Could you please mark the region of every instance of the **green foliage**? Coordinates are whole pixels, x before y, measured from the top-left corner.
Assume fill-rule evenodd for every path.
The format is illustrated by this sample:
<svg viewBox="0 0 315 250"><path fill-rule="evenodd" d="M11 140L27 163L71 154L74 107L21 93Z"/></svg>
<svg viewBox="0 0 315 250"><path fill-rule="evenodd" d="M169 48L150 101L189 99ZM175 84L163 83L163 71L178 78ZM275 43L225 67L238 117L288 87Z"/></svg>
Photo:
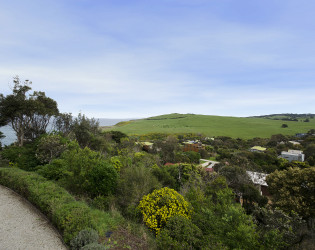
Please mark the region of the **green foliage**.
<svg viewBox="0 0 315 250"><path fill-rule="evenodd" d="M0 113L1 121L7 124L9 124L16 133L18 144L19 146L23 146L25 140L33 140L45 133L49 122L52 116L57 115L58 113L57 103L53 99L46 97L44 92L40 92L34 91L32 95L27 93L31 90L30 84L32 83L27 80L22 84L18 76L13 79L14 84L13 93L5 97L0 94Z"/></svg>
<svg viewBox="0 0 315 250"><path fill-rule="evenodd" d="M104 195L104 196L112 194L116 188L118 178L118 174L115 168L107 161L104 158L101 154L86 148L82 149L74 146L73 148L66 151L62 154L60 159L53 160L52 163L38 168L38 172L47 178L55 180L59 180L59 183L68 188L73 192L79 194L83 194L85 193L89 195L93 198L99 195Z"/></svg>
<svg viewBox="0 0 315 250"><path fill-rule="evenodd" d="M98 242L99 237L98 233L94 230L89 228L90 229L85 229L79 232L70 242L70 248L74 250L79 250L86 245L93 243Z"/></svg>
<svg viewBox="0 0 315 250"><path fill-rule="evenodd" d="M75 202L64 204L61 207L55 210L52 216L52 221L57 224L59 229L63 232L65 242L69 242L77 233L83 229L91 226L91 220L92 218L89 212L89 207L83 203Z"/></svg>
<svg viewBox="0 0 315 250"><path fill-rule="evenodd" d="M71 178L72 175L70 171L68 171L67 164L65 160L63 159L55 159L49 164L47 164L43 166L39 166L36 168L36 172L41 175L50 180L54 180L58 181L59 180Z"/></svg>
<svg viewBox="0 0 315 250"><path fill-rule="evenodd" d="M51 219L53 223L61 232L66 243L67 243L81 230L90 226L91 222L91 216L88 207L84 204L75 201L73 197L63 189L51 182L47 181L42 177L33 173L28 173L18 169L14 169L0 169L0 184L9 187L22 195L36 206Z"/></svg>
<svg viewBox="0 0 315 250"><path fill-rule="evenodd" d="M109 134L111 136L112 140L113 140L117 143L120 143L122 138L124 138L129 137L126 134L119 131L107 131L102 133L107 134Z"/></svg>
<svg viewBox="0 0 315 250"><path fill-rule="evenodd" d="M118 156L114 156L110 158L110 161L111 163L115 168L117 172L120 172L120 168L121 169L123 165L122 165L121 161L120 161Z"/></svg>
<svg viewBox="0 0 315 250"><path fill-rule="evenodd" d="M64 136L68 136L72 130L73 124L73 118L71 113L60 113L56 116L55 117L53 125L54 130L60 133Z"/></svg>
<svg viewBox="0 0 315 250"><path fill-rule="evenodd" d="M171 217L166 224L157 237L157 245L159 249L196 249L200 248L201 242L202 234L201 230L188 219L182 216L175 215Z"/></svg>
<svg viewBox="0 0 315 250"><path fill-rule="evenodd" d="M310 167L302 169L298 168L290 168L287 170L281 171L277 171L267 176L266 180L268 184L268 188L272 196L274 206L278 207L284 211L288 213L294 211L304 218L315 217L315 195L314 197L315 189L315 167Z"/></svg>
<svg viewBox="0 0 315 250"><path fill-rule="evenodd" d="M168 136L166 140L164 141L156 141L153 146L154 151L156 151L159 155L163 163L171 162L172 163L176 162L176 160L175 156L177 151L180 151L180 149L177 138L174 136Z"/></svg>
<svg viewBox="0 0 315 250"><path fill-rule="evenodd" d="M176 177L172 175L171 175L169 166L162 166L160 167L156 165L152 166L152 173L158 180L163 186L168 187L174 189L178 189L177 176Z"/></svg>
<svg viewBox="0 0 315 250"><path fill-rule="evenodd" d="M153 176L151 169L144 166L134 166L132 167L126 168L121 171L116 193L117 199L117 203L121 209L124 215L130 218L135 218L139 217L138 213L137 206L144 195L146 195L153 191L153 190L161 187L160 184L155 176Z"/></svg>
<svg viewBox="0 0 315 250"><path fill-rule="evenodd" d="M143 197L138 206L143 216L143 220L147 226L151 229L158 235L160 231L165 226L169 218L173 216L178 215L182 216L188 219L191 217L192 210L191 209L191 205L178 193L174 190L166 187L161 189L153 191L153 192Z"/></svg>
<svg viewBox="0 0 315 250"><path fill-rule="evenodd" d="M309 160L310 157L315 157L315 143L312 143L308 145L307 146L304 151L305 157L306 155L306 160Z"/></svg>
<svg viewBox="0 0 315 250"><path fill-rule="evenodd" d="M91 205L93 207L100 210L106 211L111 210L112 207L114 207L116 199L115 196L112 195L108 196L103 196L99 195L92 200Z"/></svg>
<svg viewBox="0 0 315 250"><path fill-rule="evenodd" d="M301 229L303 225L305 225L301 218L294 213L290 216L279 209L263 208L256 207L253 214L258 224L258 229L262 243L266 249L280 249L291 246L296 243L300 242L302 237L301 234Z"/></svg>
<svg viewBox="0 0 315 250"><path fill-rule="evenodd" d="M99 210L91 209L85 204L81 202L77 202L67 191L54 183L35 173L28 172L15 168L0 168L0 184L9 187L26 198L50 219L60 232L62 233L64 241L68 244L81 230L88 228L92 228L96 229L100 236L104 236L106 231L113 227L116 227L124 221L119 214L109 214Z"/></svg>
<svg viewBox="0 0 315 250"><path fill-rule="evenodd" d="M67 147L66 143L66 139L57 134L49 134L51 135L46 135L40 138L40 139L37 145L36 154L37 159L42 163L50 163L53 159L57 158L65 151Z"/></svg>
<svg viewBox="0 0 315 250"><path fill-rule="evenodd" d="M79 113L78 117L74 119L72 126L72 130L75 136L75 137L79 144L82 148L86 147L97 146L97 135L99 135L100 131L99 126L99 122L94 119L94 118L90 119L88 118L83 114Z"/></svg>
<svg viewBox="0 0 315 250"><path fill-rule="evenodd" d="M242 207L234 202L234 196L232 190L228 188L225 178L215 175L206 181L206 187L197 187L191 188L185 197L187 197L194 208L195 212L192 217L192 222L203 232L202 241L202 248L206 249L210 249L214 248L223 249L226 247L230 249L255 249L259 248L258 235L256 231L256 227L251 217L246 214Z"/></svg>
<svg viewBox="0 0 315 250"><path fill-rule="evenodd" d="M15 164L20 168L28 171L31 170L35 169L36 166L40 164L39 160L36 157L35 152L36 144L34 143L30 143L26 144L22 147L15 146L5 147L1 152L1 158L6 159Z"/></svg>
<svg viewBox="0 0 315 250"><path fill-rule="evenodd" d="M114 193L115 189L116 189L118 176L117 172L113 166L112 166L108 163L104 161L93 166L89 171L84 174L86 178L84 183L83 184L82 189L88 193L91 197L95 197L99 195L109 195L113 193Z"/></svg>
<svg viewBox="0 0 315 250"><path fill-rule="evenodd" d="M252 184L243 184L242 186L241 184L240 190L242 194L243 200L243 206L247 212L247 213L251 213L254 209L254 205L257 204L261 207L266 205L268 202L268 198L265 197L261 195L257 188Z"/></svg>
<svg viewBox="0 0 315 250"><path fill-rule="evenodd" d="M198 164L201 158L200 153L192 151L189 151L185 152L178 152L175 156L175 161L178 162L189 163L193 164L194 163Z"/></svg>
<svg viewBox="0 0 315 250"><path fill-rule="evenodd" d="M159 167L154 165L153 169L153 173L163 185L163 186L167 186L176 190L180 190L180 188L188 182L192 175L200 175L200 169L198 166L191 164L176 164L172 165L168 165Z"/></svg>

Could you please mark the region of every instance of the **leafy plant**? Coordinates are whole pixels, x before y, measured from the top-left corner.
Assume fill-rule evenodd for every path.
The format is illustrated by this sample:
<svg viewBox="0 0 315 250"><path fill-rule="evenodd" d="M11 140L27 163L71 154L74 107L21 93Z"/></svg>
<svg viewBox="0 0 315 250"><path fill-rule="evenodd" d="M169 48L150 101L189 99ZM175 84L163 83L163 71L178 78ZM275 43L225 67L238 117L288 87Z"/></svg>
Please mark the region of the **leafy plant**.
<svg viewBox="0 0 315 250"><path fill-rule="evenodd" d="M70 242L70 246L72 250L79 250L86 245L88 245L92 243L97 243L99 238L98 234L95 230L88 228L90 229L85 229L79 232Z"/></svg>
<svg viewBox="0 0 315 250"><path fill-rule="evenodd" d="M191 217L192 211L191 205L178 193L173 189L172 189L166 187L161 189L153 191L153 192L143 197L138 207L143 215L143 220L148 227L153 230L157 234L159 234L160 230L165 226L169 218L175 215L180 215L188 219Z"/></svg>

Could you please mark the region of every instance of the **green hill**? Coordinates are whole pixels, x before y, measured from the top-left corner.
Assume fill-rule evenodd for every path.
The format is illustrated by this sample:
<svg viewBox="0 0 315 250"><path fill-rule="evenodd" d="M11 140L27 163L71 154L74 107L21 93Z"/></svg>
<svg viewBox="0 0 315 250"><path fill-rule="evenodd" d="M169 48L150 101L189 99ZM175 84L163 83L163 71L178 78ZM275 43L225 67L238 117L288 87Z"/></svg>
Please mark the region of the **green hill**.
<svg viewBox="0 0 315 250"><path fill-rule="evenodd" d="M169 134L178 133L201 133L207 136L227 136L235 138L242 138L247 139L256 137L267 138L274 134L294 135L296 133L305 133L311 129L315 129L315 118L310 118L308 122L304 122L304 117L296 121L281 120L277 120L264 117L249 117L245 118L203 115L187 114L169 114L159 116L119 123L112 127L108 128L104 128L104 130L115 130L123 132L129 135L141 135L151 133L165 133ZM282 124L287 124L288 128L281 128Z"/></svg>

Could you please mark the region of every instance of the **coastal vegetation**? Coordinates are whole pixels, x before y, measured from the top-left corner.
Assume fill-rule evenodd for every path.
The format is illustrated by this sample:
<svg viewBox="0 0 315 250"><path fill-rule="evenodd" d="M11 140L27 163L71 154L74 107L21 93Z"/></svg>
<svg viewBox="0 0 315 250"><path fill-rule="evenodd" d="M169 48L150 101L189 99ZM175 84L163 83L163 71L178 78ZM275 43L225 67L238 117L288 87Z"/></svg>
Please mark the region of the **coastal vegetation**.
<svg viewBox="0 0 315 250"><path fill-rule="evenodd" d="M72 249L146 249L284 249L291 247L306 249L314 244L315 131L314 116L295 116L298 121L286 120L287 128L281 128L282 117L241 118L175 114L122 123L113 128L102 130L97 121L80 114L76 117L66 113L52 113L47 109L43 109L38 99L26 93L31 90L28 82L23 84L18 80L11 96L0 95L0 125L14 124L15 119L21 119L21 125L17 131L18 141L0 149L0 183L20 193L44 213L61 233L66 244ZM31 100L38 104L30 109L12 109L12 114L6 110L8 98L17 103ZM289 161L280 157L281 152L290 150L305 151L305 161ZM263 193L251 179L249 172L265 175L269 193ZM45 121L49 118L54 125L54 131L48 134L45 129L37 129L37 123L27 122L32 120ZM200 165L200 158L203 165L214 160L214 167ZM42 93L41 100L48 98ZM193 143L196 147L186 147ZM51 99L47 99L51 103L56 103Z"/></svg>

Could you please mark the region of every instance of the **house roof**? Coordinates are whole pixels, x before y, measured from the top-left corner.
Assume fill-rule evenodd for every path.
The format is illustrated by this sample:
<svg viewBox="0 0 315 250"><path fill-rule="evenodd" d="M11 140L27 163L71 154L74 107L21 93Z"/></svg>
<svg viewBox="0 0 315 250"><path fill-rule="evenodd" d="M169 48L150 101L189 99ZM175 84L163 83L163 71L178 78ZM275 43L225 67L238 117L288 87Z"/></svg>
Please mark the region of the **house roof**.
<svg viewBox="0 0 315 250"><path fill-rule="evenodd" d="M252 150L265 151L266 149L266 148L259 146L255 146L251 148Z"/></svg>
<svg viewBox="0 0 315 250"><path fill-rule="evenodd" d="M247 174L250 178L253 183L256 184L263 186L268 186L268 184L266 182L266 177L269 175L267 174L257 172L247 171L246 172Z"/></svg>

